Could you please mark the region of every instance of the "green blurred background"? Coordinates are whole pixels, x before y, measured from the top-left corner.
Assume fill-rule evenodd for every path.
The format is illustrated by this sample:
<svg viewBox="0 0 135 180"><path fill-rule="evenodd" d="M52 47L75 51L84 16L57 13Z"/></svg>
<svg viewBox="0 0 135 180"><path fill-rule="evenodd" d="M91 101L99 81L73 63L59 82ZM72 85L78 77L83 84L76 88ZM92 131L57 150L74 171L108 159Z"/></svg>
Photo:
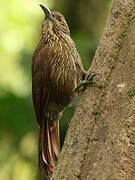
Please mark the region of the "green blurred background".
<svg viewBox="0 0 135 180"><path fill-rule="evenodd" d="M34 50L40 38L40 23L45 16L39 6L40 2L46 5L52 10L56 10L63 13L69 25L71 31L71 35L75 42L83 62L86 71L90 65L100 38L103 31L111 0L80 0L76 1L70 0L19 0L2 0L0 7L0 51L1 58L0 63L0 180L38 180L43 178L38 174L37 159L38 133L39 130L37 126L32 104L31 91L31 58ZM70 107L65 112L60 122L61 140L61 146L63 143L68 125L74 111L74 107Z"/></svg>

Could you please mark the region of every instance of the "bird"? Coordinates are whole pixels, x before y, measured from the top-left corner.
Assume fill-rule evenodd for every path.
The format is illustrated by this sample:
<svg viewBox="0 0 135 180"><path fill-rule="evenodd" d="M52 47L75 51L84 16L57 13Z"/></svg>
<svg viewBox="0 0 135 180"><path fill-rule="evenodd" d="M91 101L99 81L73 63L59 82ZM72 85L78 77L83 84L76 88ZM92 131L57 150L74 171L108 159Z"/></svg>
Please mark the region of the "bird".
<svg viewBox="0 0 135 180"><path fill-rule="evenodd" d="M60 12L52 11L45 5L40 4L45 16L43 21L41 24L41 38L33 54L32 61L32 96L35 113L36 117L40 130L39 134L38 157L38 162L40 171L44 175L46 179L49 179L51 175L54 170L55 164L55 159L59 157L60 150L59 129L59 120L65 108L69 106L74 100L77 95L75 90L80 83L86 78L87 73L84 69L82 64L81 59L75 45L74 41L71 39L70 32L68 25L64 17Z"/></svg>

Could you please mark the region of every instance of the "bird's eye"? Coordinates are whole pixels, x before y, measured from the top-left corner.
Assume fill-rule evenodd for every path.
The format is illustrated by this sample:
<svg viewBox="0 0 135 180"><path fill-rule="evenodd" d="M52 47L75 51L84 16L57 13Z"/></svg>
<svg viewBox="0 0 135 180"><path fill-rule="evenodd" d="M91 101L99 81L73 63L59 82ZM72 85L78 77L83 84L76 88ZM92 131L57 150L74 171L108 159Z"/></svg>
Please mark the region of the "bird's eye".
<svg viewBox="0 0 135 180"><path fill-rule="evenodd" d="M56 19L60 22L63 20L61 19L63 18L59 17Z"/></svg>

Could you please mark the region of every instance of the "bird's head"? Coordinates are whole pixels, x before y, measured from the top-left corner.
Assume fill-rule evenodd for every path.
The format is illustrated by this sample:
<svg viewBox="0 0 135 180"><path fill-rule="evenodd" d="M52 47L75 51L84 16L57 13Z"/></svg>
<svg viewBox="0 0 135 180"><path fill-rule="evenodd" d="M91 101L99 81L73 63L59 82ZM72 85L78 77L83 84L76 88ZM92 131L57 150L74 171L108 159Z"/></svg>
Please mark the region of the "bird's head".
<svg viewBox="0 0 135 180"><path fill-rule="evenodd" d="M56 36L64 34L66 35L70 35L70 32L68 26L64 17L61 13L57 12L51 12L48 7L41 5L39 6L41 7L45 14L45 18L42 23L42 34L45 35L55 34Z"/></svg>

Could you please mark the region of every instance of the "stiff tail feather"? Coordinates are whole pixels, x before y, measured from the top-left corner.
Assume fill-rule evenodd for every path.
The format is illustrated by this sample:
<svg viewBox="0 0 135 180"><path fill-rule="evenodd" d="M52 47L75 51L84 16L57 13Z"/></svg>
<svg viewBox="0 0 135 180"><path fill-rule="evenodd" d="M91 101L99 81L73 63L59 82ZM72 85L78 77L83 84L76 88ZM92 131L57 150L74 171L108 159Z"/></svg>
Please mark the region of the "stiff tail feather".
<svg viewBox="0 0 135 180"><path fill-rule="evenodd" d="M49 124L48 119L43 119L42 122L40 129L39 144L39 166L41 173L42 171L45 176L48 180L51 173L54 169L55 162L54 161L56 155L57 159L60 151L59 136L59 122L57 119L54 123L53 126L49 126Z"/></svg>

